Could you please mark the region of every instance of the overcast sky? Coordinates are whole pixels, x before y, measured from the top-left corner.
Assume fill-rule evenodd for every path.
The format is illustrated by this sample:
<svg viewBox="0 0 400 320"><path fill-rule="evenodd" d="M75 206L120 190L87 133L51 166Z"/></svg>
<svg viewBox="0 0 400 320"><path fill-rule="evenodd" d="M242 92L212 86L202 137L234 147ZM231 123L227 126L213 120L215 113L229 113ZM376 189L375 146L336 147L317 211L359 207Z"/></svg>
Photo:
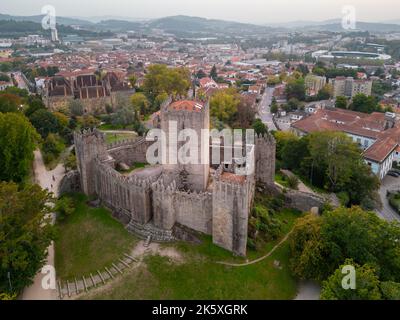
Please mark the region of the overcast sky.
<svg viewBox="0 0 400 320"><path fill-rule="evenodd" d="M83 17L112 15L136 18L155 18L174 15L188 15L246 22L263 23L285 22L299 20L323 20L341 17L343 5L354 5L357 10L357 19L361 21L382 21L396 19L400 19L400 0L0 0L0 13L4 13L16 15L31 15L40 14L42 5L54 5L59 16L79 16Z"/></svg>

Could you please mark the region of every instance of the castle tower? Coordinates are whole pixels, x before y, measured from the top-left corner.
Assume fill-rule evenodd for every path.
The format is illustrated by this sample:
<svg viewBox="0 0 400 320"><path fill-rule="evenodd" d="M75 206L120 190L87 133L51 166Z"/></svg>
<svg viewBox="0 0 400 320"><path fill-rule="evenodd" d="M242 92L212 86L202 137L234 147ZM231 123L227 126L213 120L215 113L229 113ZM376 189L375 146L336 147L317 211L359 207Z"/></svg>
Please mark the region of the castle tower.
<svg viewBox="0 0 400 320"><path fill-rule="evenodd" d="M259 136L255 138L256 142L255 159L256 163L255 165L256 181L266 185L274 185L275 177L275 172L276 142L273 136L268 133L263 136Z"/></svg>
<svg viewBox="0 0 400 320"><path fill-rule="evenodd" d="M169 182L173 181L174 179L179 180L180 173L185 172L185 186L188 190L197 191L205 191L207 187L208 183L210 169L209 160L209 141L207 135L207 141L202 142L202 129L209 129L210 118L209 111L209 104L193 100L182 100L173 102L169 99L161 108L161 128L166 135L166 157L167 163L164 167L164 174ZM193 162L184 164L176 157L171 156L170 150L175 150L175 155L184 146L190 148L188 156L196 158L197 162ZM188 140L178 142L179 134L185 129L193 130L197 136L196 141ZM195 150L194 155L191 150Z"/></svg>
<svg viewBox="0 0 400 320"><path fill-rule="evenodd" d="M105 141L104 134L95 129L93 130L86 130L82 132L74 132L74 139L76 154L77 159L78 169L80 173L82 190L87 196L95 195L96 192L95 187L95 181L96 175L94 161L97 158L103 159L106 155L106 146Z"/></svg>
<svg viewBox="0 0 400 320"><path fill-rule="evenodd" d="M251 205L254 193L254 176L241 176L227 172L223 172L223 167L220 166L214 178L213 199L213 222L212 231L213 243L228 250L233 252L238 255L245 256L247 248L248 226L248 220L250 215Z"/></svg>

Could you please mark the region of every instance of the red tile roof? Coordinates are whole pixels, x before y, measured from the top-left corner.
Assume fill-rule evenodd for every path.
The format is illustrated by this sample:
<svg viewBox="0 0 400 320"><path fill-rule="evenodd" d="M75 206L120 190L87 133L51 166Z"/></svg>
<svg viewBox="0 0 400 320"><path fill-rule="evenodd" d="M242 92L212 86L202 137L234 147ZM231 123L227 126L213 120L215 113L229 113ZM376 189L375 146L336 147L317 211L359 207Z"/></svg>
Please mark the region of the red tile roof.
<svg viewBox="0 0 400 320"><path fill-rule="evenodd" d="M221 176L221 180L227 182L231 182L235 183L244 184L246 181L246 177L242 175L237 175L232 173L224 172L223 172Z"/></svg>
<svg viewBox="0 0 400 320"><path fill-rule="evenodd" d="M204 106L201 102L189 100L179 100L181 101L176 101L170 104L168 107L169 110L184 110L189 111L200 112L204 107Z"/></svg>

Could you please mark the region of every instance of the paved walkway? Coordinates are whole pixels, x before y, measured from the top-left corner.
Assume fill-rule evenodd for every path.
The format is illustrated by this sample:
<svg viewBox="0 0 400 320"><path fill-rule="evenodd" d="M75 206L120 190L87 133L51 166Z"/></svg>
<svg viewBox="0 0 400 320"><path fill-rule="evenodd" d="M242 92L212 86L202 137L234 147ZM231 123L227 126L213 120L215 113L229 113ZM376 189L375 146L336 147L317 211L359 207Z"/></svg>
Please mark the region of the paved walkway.
<svg viewBox="0 0 400 320"><path fill-rule="evenodd" d="M52 192L57 196L58 194L58 187L65 173L64 167L61 163L53 171L47 171L43 159L41 152L38 149L34 154L35 157L34 162L34 166L35 182L40 185L43 189L47 189ZM34 279L34 283L23 291L21 298L23 300L57 300L57 290L46 290L42 288L42 280L44 275L39 272ZM54 266L54 243L52 243L48 249L48 255L46 265ZM55 217L53 214L53 224Z"/></svg>
<svg viewBox="0 0 400 320"><path fill-rule="evenodd" d="M376 211L379 216L383 219L390 222L392 221L396 221L400 222L400 216L390 205L388 199L386 195L388 190L400 190L400 178L390 177L392 176L387 176L381 181L381 186L379 190L379 194L382 202L382 208Z"/></svg>
<svg viewBox="0 0 400 320"><path fill-rule="evenodd" d="M293 233L294 229L295 228L293 228L269 253L255 260L241 264L230 263L226 262L217 262L217 264L220 264L235 267L242 267L254 264L264 260L269 257L284 243L288 240L289 236Z"/></svg>

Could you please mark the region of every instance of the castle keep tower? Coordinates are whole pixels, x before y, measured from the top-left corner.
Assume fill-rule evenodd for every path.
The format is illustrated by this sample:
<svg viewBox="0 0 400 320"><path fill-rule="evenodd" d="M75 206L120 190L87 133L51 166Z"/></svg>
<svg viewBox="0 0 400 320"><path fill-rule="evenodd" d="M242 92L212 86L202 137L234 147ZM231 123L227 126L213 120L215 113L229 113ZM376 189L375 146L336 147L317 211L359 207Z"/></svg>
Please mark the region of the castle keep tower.
<svg viewBox="0 0 400 320"><path fill-rule="evenodd" d="M216 245L220 246L241 256L245 256L247 248L248 227L248 223L254 192L254 176L241 176L228 172L224 172L222 165L217 171L214 177L213 200L213 222L212 233L213 241Z"/></svg>
<svg viewBox="0 0 400 320"><path fill-rule="evenodd" d="M107 155L106 146L105 141L104 134L95 129L93 130L88 130L81 132L75 132L74 135L75 146L77 159L78 169L80 173L81 181L81 187L83 192L87 195L91 196L96 194L96 190L95 181L96 175L94 162L96 158L104 159Z"/></svg>
<svg viewBox="0 0 400 320"><path fill-rule="evenodd" d="M263 136L259 135L259 136L255 138L256 149L255 152L255 159L256 163L255 166L256 180L261 183L270 186L274 185L275 177L275 168L276 146L276 142L273 136L268 133Z"/></svg>
<svg viewBox="0 0 400 320"><path fill-rule="evenodd" d="M202 129L209 129L210 118L209 111L209 104L197 101L189 100L173 101L169 100L161 107L161 128L166 134L166 157L167 163L164 167L164 174L171 181L178 177L180 181L180 186L188 190L198 191L202 191L206 190L208 183L210 169L209 160L209 141L202 142ZM176 155L180 148L185 145L196 150L196 154L187 155L197 157L198 164L182 164L179 160L172 157L170 151L175 150ZM183 129L189 129L195 132L197 136L196 141L178 141L178 136Z"/></svg>

